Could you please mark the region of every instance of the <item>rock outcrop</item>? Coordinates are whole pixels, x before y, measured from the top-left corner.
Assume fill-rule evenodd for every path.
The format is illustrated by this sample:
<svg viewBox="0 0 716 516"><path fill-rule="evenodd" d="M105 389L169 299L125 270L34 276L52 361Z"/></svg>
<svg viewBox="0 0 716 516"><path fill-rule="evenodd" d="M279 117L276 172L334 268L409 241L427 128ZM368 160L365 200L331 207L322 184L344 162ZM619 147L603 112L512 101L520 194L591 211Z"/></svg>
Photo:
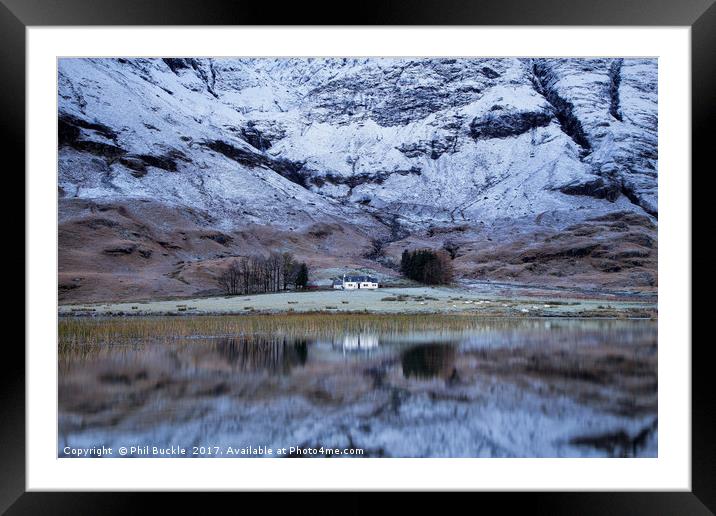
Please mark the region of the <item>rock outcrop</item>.
<svg viewBox="0 0 716 516"><path fill-rule="evenodd" d="M409 234L417 242L425 233L461 226L463 240L487 235L503 241L545 230L558 231L597 217L626 212L657 219L657 62L653 59L451 59L447 58L213 59L60 59L58 117L60 223L74 223L81 203L130 207L148 203L177 211L177 218L228 236L253 226L306 235L315 224L334 223L365 236L355 256L365 256L365 242L395 243ZM141 263L177 258L178 249L156 247ZM102 227L119 240L127 240L127 230ZM234 239L228 255L249 252ZM301 248L301 252L330 255L331 249ZM267 248L292 246L264 242Z"/></svg>

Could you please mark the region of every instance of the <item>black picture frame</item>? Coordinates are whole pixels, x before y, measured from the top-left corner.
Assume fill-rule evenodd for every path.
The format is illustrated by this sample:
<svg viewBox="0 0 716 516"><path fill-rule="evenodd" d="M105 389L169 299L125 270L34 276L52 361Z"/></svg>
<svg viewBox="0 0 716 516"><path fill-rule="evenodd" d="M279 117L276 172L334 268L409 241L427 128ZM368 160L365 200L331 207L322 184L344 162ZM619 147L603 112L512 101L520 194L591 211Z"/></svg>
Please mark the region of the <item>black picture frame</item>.
<svg viewBox="0 0 716 516"><path fill-rule="evenodd" d="M709 130L715 123L716 67L716 0L468 0L363 1L346 19L336 3L292 3L273 9L260 2L215 0L0 0L0 53L2 120L0 127L4 158L14 157L12 168L4 168L20 182L15 192L24 191L21 171L25 165L25 30L28 26L95 25L347 25L443 25L526 25L691 26L692 62L692 134L693 170L700 169L705 178L709 156ZM716 509L716 447L714 443L714 414L716 410L708 354L709 338L692 343L692 491L686 492L559 493L483 494L479 496L498 502L504 511L518 507L546 514L712 514ZM0 426L0 511L9 514L123 514L149 508L139 494L119 493L54 493L25 492L25 355L20 345L8 339L3 367ZM372 511L373 501L352 492L344 500L345 507L352 512ZM295 503L298 511L304 506L314 513L322 503L305 493L306 502ZM176 503L188 508L186 495L164 494L161 503ZM422 496L414 496L402 510L423 506ZM18 262L26 257L15 251L13 261ZM689 342L667 344L689 346ZM11 266L19 271L20 262Z"/></svg>

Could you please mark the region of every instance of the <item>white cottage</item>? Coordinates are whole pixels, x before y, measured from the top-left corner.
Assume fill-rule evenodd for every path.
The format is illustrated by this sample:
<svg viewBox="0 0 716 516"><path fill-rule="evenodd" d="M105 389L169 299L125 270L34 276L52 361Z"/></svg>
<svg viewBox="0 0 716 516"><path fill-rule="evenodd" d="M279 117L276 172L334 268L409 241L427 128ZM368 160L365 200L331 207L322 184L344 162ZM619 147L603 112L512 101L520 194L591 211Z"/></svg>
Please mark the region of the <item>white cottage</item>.
<svg viewBox="0 0 716 516"><path fill-rule="evenodd" d="M379 286L378 281L376 278L368 276L354 276L344 275L342 278L334 280L333 285L334 289L350 290L363 289L377 289Z"/></svg>

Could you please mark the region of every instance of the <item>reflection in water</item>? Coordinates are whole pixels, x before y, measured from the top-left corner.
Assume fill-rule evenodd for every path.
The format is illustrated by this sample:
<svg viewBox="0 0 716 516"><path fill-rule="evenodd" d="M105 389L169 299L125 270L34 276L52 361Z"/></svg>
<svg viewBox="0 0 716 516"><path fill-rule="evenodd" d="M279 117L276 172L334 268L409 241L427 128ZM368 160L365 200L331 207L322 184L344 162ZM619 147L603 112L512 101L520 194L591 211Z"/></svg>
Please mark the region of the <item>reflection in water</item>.
<svg viewBox="0 0 716 516"><path fill-rule="evenodd" d="M401 354L401 360L403 375L406 378L412 378L427 379L439 377L446 378L450 378L455 372L455 359L456 351L454 345L438 344L427 344L410 348Z"/></svg>
<svg viewBox="0 0 716 516"><path fill-rule="evenodd" d="M399 326L382 326L384 319L330 316L320 319L310 328L297 326L261 327L267 319L245 317L246 330L229 337L224 327L189 338L153 335L88 343L82 326L60 352L58 386L60 446L122 446L132 441L161 446L172 444L304 446L363 447L367 456L425 457L430 456L655 456L657 448L657 325L655 321L572 321L460 319L466 323L462 329L454 319L430 318L424 329L425 317L405 318ZM99 326L113 336L115 320L82 323ZM171 318L171 325L190 324L182 319Z"/></svg>
<svg viewBox="0 0 716 516"><path fill-rule="evenodd" d="M342 348L345 350L369 350L378 347L379 339L376 334L359 333L355 334L348 334L343 337L342 344Z"/></svg>
<svg viewBox="0 0 716 516"><path fill-rule="evenodd" d="M257 372L264 371L274 374L288 374L293 367L305 365L308 354L308 345L306 340L290 340L286 337L262 338L236 338L223 338L215 344L215 349L218 353L231 367L242 371Z"/></svg>

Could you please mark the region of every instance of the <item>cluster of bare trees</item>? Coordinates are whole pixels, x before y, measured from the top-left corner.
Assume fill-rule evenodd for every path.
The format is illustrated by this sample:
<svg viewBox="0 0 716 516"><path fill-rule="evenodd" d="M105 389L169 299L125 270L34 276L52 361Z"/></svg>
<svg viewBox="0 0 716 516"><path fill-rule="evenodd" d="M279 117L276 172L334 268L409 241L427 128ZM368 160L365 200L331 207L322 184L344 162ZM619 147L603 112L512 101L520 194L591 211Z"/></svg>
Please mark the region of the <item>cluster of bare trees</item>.
<svg viewBox="0 0 716 516"><path fill-rule="evenodd" d="M258 293L275 292L292 288L301 289L305 288L308 282L308 268L306 264L297 262L291 253L271 253L268 257L260 256L241 257L234 260L229 266L218 278L218 282L222 289L229 295L242 295Z"/></svg>

